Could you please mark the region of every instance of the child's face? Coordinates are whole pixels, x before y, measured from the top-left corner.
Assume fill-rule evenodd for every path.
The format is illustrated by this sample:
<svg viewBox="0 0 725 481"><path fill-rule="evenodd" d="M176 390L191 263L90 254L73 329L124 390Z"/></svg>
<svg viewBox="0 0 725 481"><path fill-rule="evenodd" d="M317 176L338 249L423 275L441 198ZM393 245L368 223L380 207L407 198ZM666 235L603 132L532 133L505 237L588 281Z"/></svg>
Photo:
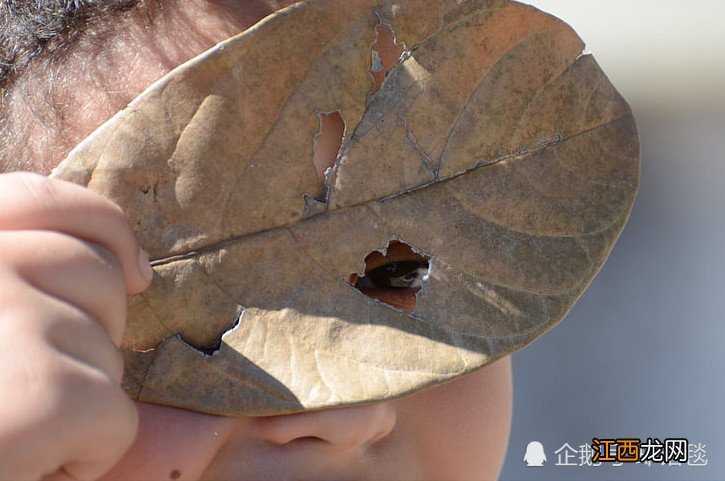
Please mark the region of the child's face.
<svg viewBox="0 0 725 481"><path fill-rule="evenodd" d="M360 480L366 479L417 480L495 480L502 466L508 441L511 413L511 370L509 358L504 358L475 374L403 399L358 407L263 418L229 418L205 415L167 407L139 403L140 425L137 439L129 452L104 480L159 479L261 480L310 479Z"/></svg>
<svg viewBox="0 0 725 481"><path fill-rule="evenodd" d="M511 368L509 359L505 358L470 376L403 399L366 406L264 418L229 418L210 416L162 406L139 404L140 426L137 439L130 452L105 479L466 479L494 480L500 471L508 441L511 413ZM108 54L89 75L82 64L88 61L83 55L72 57L61 74L70 80L66 85L72 85L65 94L73 108L64 113L65 127L56 139L46 137L45 152L60 152L69 145L74 145L156 79L180 63L251 25L271 11L263 2L212 2L195 0L169 4L151 29L130 27L116 42L109 42L105 48Z"/></svg>

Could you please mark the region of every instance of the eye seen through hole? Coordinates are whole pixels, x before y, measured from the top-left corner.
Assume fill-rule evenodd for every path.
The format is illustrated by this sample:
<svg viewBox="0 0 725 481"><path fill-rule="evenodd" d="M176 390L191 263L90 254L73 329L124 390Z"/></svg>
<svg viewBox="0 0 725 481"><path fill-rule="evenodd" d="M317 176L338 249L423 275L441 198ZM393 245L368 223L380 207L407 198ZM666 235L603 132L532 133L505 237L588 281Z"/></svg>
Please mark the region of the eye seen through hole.
<svg viewBox="0 0 725 481"><path fill-rule="evenodd" d="M401 289L422 287L422 282L423 278L427 273L427 263L411 261L402 261L400 262L391 262L366 273L362 278L358 279L356 286L360 288L396 288Z"/></svg>
<svg viewBox="0 0 725 481"><path fill-rule="evenodd" d="M388 245L384 256L382 252L374 251L365 258L365 271L363 275L354 274L350 276L349 282L365 295L402 310L411 314L415 309L416 295L427 279L431 258L414 251L410 245L399 241L391 241Z"/></svg>

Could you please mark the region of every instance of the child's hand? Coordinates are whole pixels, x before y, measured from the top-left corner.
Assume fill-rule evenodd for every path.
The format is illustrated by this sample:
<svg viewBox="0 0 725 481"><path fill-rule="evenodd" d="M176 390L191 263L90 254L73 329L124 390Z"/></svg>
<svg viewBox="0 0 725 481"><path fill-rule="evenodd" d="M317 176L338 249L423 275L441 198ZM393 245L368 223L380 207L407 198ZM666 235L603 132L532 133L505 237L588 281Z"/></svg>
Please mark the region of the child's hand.
<svg viewBox="0 0 725 481"><path fill-rule="evenodd" d="M150 282L151 270L121 209L97 195L76 185L31 174L0 174L0 480L39 479L49 475L49 479L95 479L111 468L127 450L136 435L137 415L135 406L119 387L123 364L118 348L125 325L126 295L143 291Z"/></svg>

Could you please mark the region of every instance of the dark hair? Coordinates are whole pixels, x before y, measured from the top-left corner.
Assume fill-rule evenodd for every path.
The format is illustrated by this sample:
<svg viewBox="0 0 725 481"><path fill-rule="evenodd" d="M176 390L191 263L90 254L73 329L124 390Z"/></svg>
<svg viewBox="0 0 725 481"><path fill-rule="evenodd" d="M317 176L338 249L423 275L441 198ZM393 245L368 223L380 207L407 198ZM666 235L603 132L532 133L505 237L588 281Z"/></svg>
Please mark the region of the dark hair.
<svg viewBox="0 0 725 481"><path fill-rule="evenodd" d="M35 58L42 54L47 55L59 50L65 49L74 42L81 33L87 33L90 21L95 18L122 11L135 7L139 0L1 0L0 5L0 86L3 90Z"/></svg>
<svg viewBox="0 0 725 481"><path fill-rule="evenodd" d="M42 122L48 132L57 127L58 114L51 99L55 81L54 71L80 42L101 49L110 34L124 28L126 19L141 18L153 22L155 8L160 6L162 0L0 0L0 173L5 171L30 169L48 173L52 158L42 161L26 150L26 137L23 129L27 121L15 113L16 96L29 102L25 102L33 112L45 112ZM29 95L23 86L24 71L33 71L34 78L44 78L43 93L32 90Z"/></svg>
<svg viewBox="0 0 725 481"><path fill-rule="evenodd" d="M164 10L172 8L185 0L0 0L0 173L15 170L34 170L46 174L73 147L71 140L63 136L63 119L67 106L61 95L56 95L56 86L63 87L61 71L66 60L81 50L83 56L90 59L97 55L102 59L103 53L114 35L139 22L146 29L151 29ZM264 0L265 9L275 10L291 4L296 0ZM232 3L246 0L210 0L210 5ZM40 141L53 138L52 146L43 146ZM97 65L88 63L92 73ZM104 81L99 78L93 78L99 85ZM37 130L30 130L29 123ZM127 101L131 99L114 99Z"/></svg>

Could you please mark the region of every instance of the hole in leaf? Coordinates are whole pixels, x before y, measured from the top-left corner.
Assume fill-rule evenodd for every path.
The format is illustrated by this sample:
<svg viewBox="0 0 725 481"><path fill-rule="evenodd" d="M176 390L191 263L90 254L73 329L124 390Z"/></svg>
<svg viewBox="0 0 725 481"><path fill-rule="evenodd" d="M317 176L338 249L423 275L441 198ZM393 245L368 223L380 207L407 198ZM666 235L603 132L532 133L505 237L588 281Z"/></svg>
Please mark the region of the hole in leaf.
<svg viewBox="0 0 725 481"><path fill-rule="evenodd" d="M319 113L320 131L315 137L313 162L317 172L320 183L321 191L319 198L324 199L327 190L325 172L334 166L340 150L345 130L345 124L339 112L339 111L328 113Z"/></svg>
<svg viewBox="0 0 725 481"><path fill-rule="evenodd" d="M395 240L388 243L385 253L378 251L373 251L365 257L365 271L363 275L355 273L350 275L349 282L363 294L408 313L414 312L417 294L427 279L430 265L430 257L417 252L409 245L403 242Z"/></svg>
<svg viewBox="0 0 725 481"><path fill-rule="evenodd" d="M373 79L373 93L378 91L388 72L394 68L400 60L402 55L406 52L405 46L401 43L397 42L394 32L389 25L380 22L376 27L376 41L373 43L371 53L371 66L370 73Z"/></svg>
<svg viewBox="0 0 725 481"><path fill-rule="evenodd" d="M243 315L245 310L243 307L240 312L236 317L232 325L227 328L219 335L218 339L215 339L215 343L211 345L205 346L199 346L192 343L185 339L183 335L180 335L181 340L186 344L194 349L201 354L205 356L212 356L221 349L222 339L223 335L233 330L238 326Z"/></svg>

